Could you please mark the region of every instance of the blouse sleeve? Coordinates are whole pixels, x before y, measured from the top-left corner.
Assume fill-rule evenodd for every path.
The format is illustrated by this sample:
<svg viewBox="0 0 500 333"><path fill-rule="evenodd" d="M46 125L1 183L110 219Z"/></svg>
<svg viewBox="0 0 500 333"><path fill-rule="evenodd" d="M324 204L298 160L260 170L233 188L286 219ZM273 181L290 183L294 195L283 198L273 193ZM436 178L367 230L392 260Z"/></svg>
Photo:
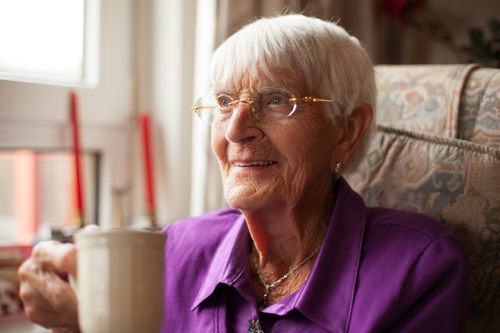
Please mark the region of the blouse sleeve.
<svg viewBox="0 0 500 333"><path fill-rule="evenodd" d="M468 283L466 261L458 243L455 239L447 238L439 238L430 243L410 269L404 282L394 324L388 331L393 333L414 332L433 332L446 333L465 332L468 300Z"/></svg>

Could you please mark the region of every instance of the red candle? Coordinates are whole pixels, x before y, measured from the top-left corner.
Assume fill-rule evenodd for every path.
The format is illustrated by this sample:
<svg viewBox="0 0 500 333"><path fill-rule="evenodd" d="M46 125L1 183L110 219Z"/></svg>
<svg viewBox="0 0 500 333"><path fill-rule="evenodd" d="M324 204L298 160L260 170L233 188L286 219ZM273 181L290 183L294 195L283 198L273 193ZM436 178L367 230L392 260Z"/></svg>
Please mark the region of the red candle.
<svg viewBox="0 0 500 333"><path fill-rule="evenodd" d="M70 94L70 113L71 121L73 132L73 148L76 183L77 214L77 218L79 226L83 226L83 220L82 218L84 210L83 187L82 181L82 177L80 165L80 148L79 133L78 110L78 98L76 93L73 90Z"/></svg>
<svg viewBox="0 0 500 333"><path fill-rule="evenodd" d="M145 113L139 116L140 120L140 126L142 143L143 153L145 183L146 203L147 213L154 227L155 224L154 218L155 208L154 185L153 172L153 161L151 139L151 118L149 114Z"/></svg>

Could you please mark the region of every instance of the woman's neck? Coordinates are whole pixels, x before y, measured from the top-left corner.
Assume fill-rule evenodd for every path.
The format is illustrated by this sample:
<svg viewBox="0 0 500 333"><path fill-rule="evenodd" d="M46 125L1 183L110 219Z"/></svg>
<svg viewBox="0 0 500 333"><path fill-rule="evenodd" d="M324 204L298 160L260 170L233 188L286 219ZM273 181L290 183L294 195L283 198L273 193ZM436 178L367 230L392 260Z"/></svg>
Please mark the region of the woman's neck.
<svg viewBox="0 0 500 333"><path fill-rule="evenodd" d="M328 224L328 220L318 215L312 215L298 219L295 213L282 210L278 212L273 210L264 216L257 216L253 214L244 213L251 236L258 254L259 262L263 270L269 264L275 266L282 266L283 270L291 269L308 255L312 251L322 243Z"/></svg>
<svg viewBox="0 0 500 333"><path fill-rule="evenodd" d="M299 262L322 242L332 214L335 201L335 183L333 183L321 190L312 191L311 195L306 195L297 203L282 203L252 211L241 210L245 218L253 241L260 257L260 262L264 265L272 261L272 257L277 257L286 264L292 266Z"/></svg>
<svg viewBox="0 0 500 333"><path fill-rule="evenodd" d="M335 198L335 192L333 183L326 194L316 192L315 196L310 196L298 204L290 205L275 206L255 211L243 211L254 245L253 249L257 268L255 267L253 256L248 257L250 264L254 286L258 300L260 300L265 291L257 272L259 270L265 282L270 285L292 270L312 253L322 244L333 209ZM311 270L315 261L315 255L284 281L272 289L265 303L271 304L299 289L305 281Z"/></svg>

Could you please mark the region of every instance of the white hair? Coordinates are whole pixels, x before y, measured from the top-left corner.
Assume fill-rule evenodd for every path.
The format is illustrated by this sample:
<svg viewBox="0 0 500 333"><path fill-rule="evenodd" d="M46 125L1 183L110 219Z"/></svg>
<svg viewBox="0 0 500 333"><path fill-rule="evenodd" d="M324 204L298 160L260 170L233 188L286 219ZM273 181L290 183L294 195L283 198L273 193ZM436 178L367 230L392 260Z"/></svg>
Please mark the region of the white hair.
<svg viewBox="0 0 500 333"><path fill-rule="evenodd" d="M359 103L367 103L373 108L374 116L373 120L348 164L344 167L342 174L351 172L357 168L367 152L371 137L375 130L376 90L373 65L367 53L356 38L348 34L345 29L334 23L297 14L290 14L260 19L246 26L226 40L213 54L210 69L212 83L217 82L224 74L224 68L230 68L234 75L241 75L247 73L255 77L266 75L272 79L272 69L285 70L292 69L297 72L297 79L303 81L310 92L319 98L334 99L338 103L325 103L331 112L332 119L341 119L346 125L347 119Z"/></svg>

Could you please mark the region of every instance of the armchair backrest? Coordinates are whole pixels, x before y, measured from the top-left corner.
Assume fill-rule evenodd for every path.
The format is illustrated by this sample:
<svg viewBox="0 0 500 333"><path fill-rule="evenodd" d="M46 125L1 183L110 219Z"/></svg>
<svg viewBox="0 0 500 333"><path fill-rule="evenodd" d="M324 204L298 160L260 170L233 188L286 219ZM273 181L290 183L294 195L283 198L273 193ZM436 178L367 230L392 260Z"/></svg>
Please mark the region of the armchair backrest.
<svg viewBox="0 0 500 333"><path fill-rule="evenodd" d="M449 228L460 242L467 258L470 281L470 296L467 332L500 332L500 69L481 68L476 65L423 65L419 66L376 66L377 83L379 91L377 110L378 131L373 139L367 157L356 172L346 177L351 186L362 195L367 205L387 207L426 214L437 219Z"/></svg>

